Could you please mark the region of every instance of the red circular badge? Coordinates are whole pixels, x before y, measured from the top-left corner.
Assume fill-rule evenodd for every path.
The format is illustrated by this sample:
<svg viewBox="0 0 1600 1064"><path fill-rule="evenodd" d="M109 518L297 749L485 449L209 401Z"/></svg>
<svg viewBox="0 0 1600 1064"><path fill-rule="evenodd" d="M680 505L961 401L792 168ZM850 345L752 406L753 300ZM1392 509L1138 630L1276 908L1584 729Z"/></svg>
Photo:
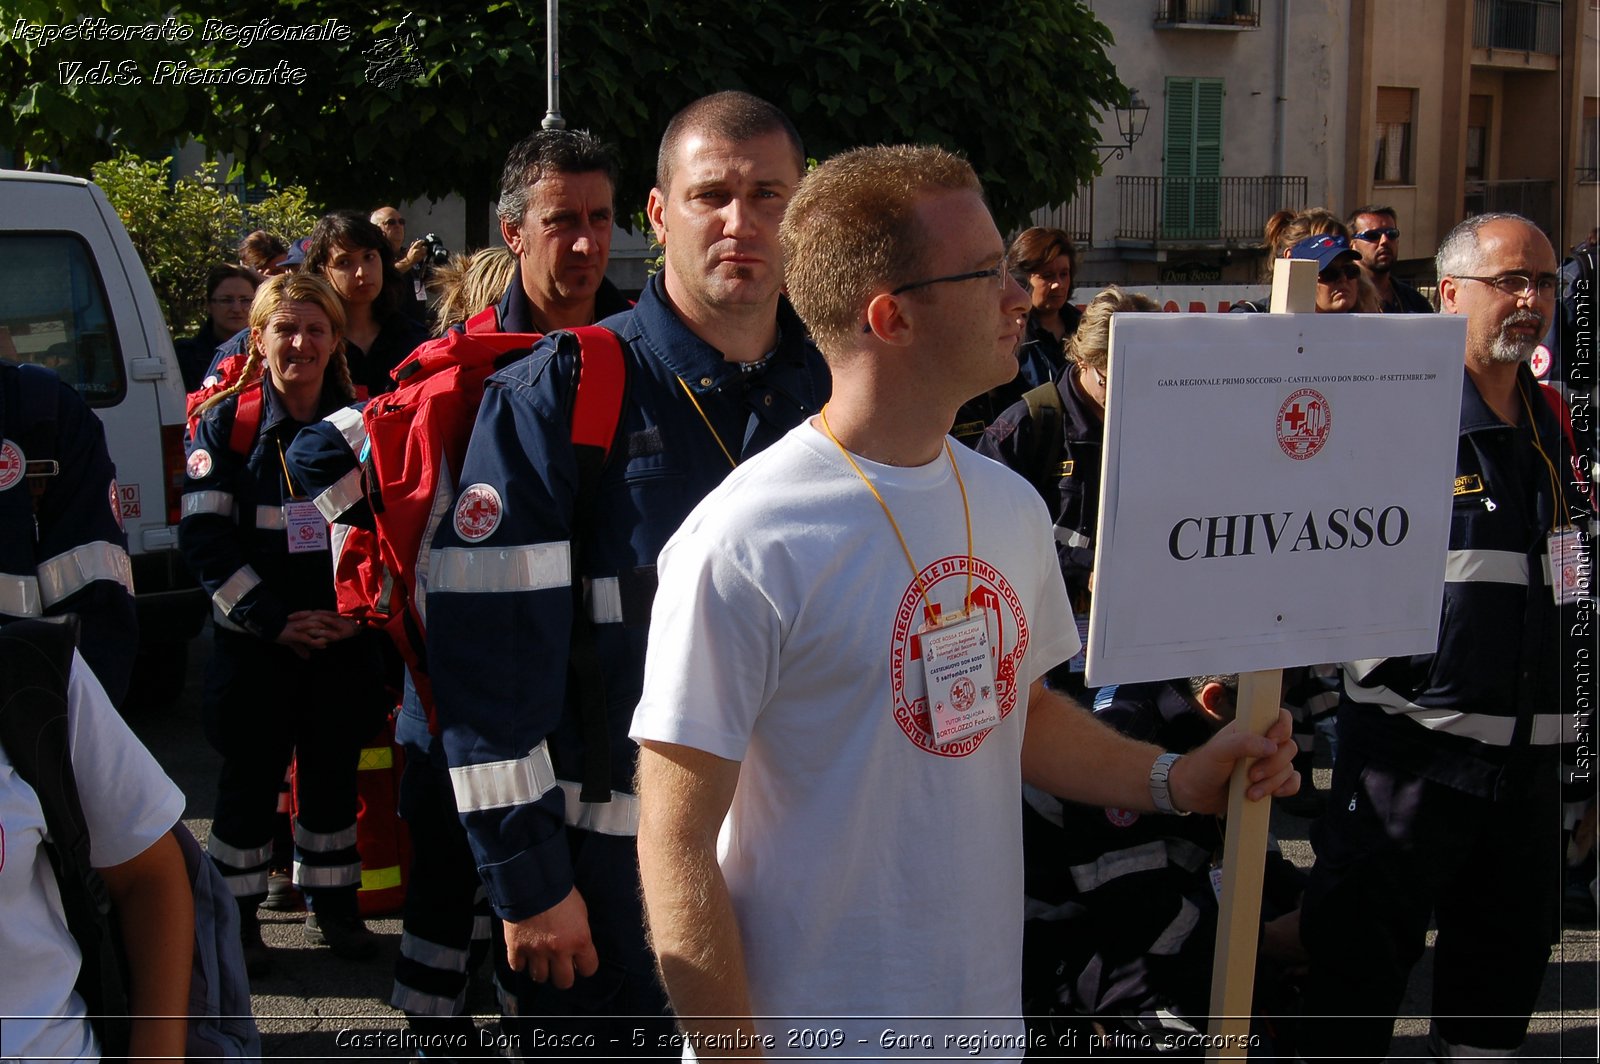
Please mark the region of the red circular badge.
<svg viewBox="0 0 1600 1064"><path fill-rule="evenodd" d="M971 709L976 701L976 688L974 684L969 678L964 677L957 680L951 687L951 695L953 706L958 713L963 713Z"/></svg>
<svg viewBox="0 0 1600 1064"><path fill-rule="evenodd" d="M1312 389L1301 389L1290 395L1279 408L1276 427L1278 444L1286 456L1295 460L1305 460L1319 452L1326 443L1331 425L1331 414L1327 400L1322 394Z"/></svg>
<svg viewBox="0 0 1600 1064"><path fill-rule="evenodd" d="M201 448L192 452L187 460L186 469L187 475L192 479L201 479L209 475L213 467L212 457L207 450Z"/></svg>
<svg viewBox="0 0 1600 1064"><path fill-rule="evenodd" d="M25 456L18 445L10 439L0 440L0 491L8 490L20 482L24 475L26 462Z"/></svg>
<svg viewBox="0 0 1600 1064"><path fill-rule="evenodd" d="M1543 342L1535 347L1530 360L1530 370L1536 378L1542 381L1547 380L1553 361L1552 351Z"/></svg>
<svg viewBox="0 0 1600 1064"><path fill-rule="evenodd" d="M503 515L503 505L500 495L494 487L483 482L468 486L461 494L455 510L454 525L457 534L464 540L471 542L482 540L494 532L500 523Z"/></svg>
<svg viewBox="0 0 1600 1064"><path fill-rule="evenodd" d="M1131 826L1139 820L1140 813L1131 810L1113 807L1105 807L1105 814L1109 822L1115 827L1124 828Z"/></svg>

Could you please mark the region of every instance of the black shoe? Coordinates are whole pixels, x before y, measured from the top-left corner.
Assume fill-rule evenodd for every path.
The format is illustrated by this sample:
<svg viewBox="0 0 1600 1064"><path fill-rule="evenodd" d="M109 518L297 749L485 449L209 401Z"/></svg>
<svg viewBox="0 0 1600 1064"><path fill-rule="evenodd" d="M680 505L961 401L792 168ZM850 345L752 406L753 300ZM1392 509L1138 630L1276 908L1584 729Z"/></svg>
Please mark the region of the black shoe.
<svg viewBox="0 0 1600 1064"><path fill-rule="evenodd" d="M253 913L248 916L241 914L240 938L247 975L252 979L263 977L271 973L275 965L271 952L262 939L258 920Z"/></svg>
<svg viewBox="0 0 1600 1064"><path fill-rule="evenodd" d="M260 908L276 912L305 912L306 907L303 895L293 883L289 872L279 870L269 872L266 898L260 904Z"/></svg>
<svg viewBox="0 0 1600 1064"><path fill-rule="evenodd" d="M358 917L328 915L319 917L315 912L307 915L305 923L305 937L314 945L326 945L338 956L344 959L359 960L369 959L378 953L380 942L379 938L370 932Z"/></svg>

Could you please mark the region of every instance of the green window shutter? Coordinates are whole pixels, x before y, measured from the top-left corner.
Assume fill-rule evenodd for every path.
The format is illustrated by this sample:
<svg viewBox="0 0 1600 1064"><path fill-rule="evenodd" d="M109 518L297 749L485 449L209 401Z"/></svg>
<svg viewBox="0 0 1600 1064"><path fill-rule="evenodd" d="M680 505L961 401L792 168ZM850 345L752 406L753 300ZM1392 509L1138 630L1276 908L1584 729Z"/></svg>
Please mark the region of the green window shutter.
<svg viewBox="0 0 1600 1064"><path fill-rule="evenodd" d="M1194 236L1214 238L1220 233L1221 198L1220 185L1223 139L1223 81L1219 79L1197 79L1195 97L1194 173L1196 180L1194 195Z"/></svg>
<svg viewBox="0 0 1600 1064"><path fill-rule="evenodd" d="M1166 102L1163 180L1162 235L1168 237L1181 237L1187 234L1191 224L1193 204L1192 189L1195 137L1194 113L1196 80L1192 78L1167 78L1165 86Z"/></svg>

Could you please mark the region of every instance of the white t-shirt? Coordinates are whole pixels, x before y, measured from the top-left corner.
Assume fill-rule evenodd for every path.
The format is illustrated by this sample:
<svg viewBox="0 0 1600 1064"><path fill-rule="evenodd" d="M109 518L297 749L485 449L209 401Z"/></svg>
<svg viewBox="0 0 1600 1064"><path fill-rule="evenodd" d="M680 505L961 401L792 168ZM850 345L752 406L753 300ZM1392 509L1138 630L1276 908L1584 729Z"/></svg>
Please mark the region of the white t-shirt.
<svg viewBox="0 0 1600 1064"><path fill-rule="evenodd" d="M67 926L53 869L38 845L45 834L44 816L33 788L19 778L0 749L0 953L6 974L0 977L0 1059L99 1059L99 1046L85 1018L85 1003L73 989L80 965L80 951ZM91 865L104 869L133 859L168 832L184 812L185 798L119 716L81 657L75 654L68 689L69 745L83 811L91 835Z"/></svg>
<svg viewBox="0 0 1600 1064"><path fill-rule="evenodd" d="M946 1033L988 1030L1018 1037L1023 901L1020 811L1020 752L1028 686L1078 650L1078 642L1043 503L1025 480L957 444L951 447L965 484L973 529L972 601L987 608L1003 718L990 730L938 749L930 738L916 633L924 621L918 587L885 512L831 441L807 422L742 467L698 506L662 551L642 700L633 722L632 738L685 745L742 763L738 785L719 840L719 857L740 927L754 1012L761 1017L818 1017L809 1025L771 1019L762 1028L779 1039L776 1052L877 1056L896 1050L926 1056L925 1032L940 1050ZM898 468L857 460L893 513L933 600L946 615L960 610L967 591L967 545L962 496L947 456L924 467ZM844 1029L842 1044L788 1045L791 1028ZM885 1047L880 1039L886 1030L917 1034L913 1044ZM838 1024L845 1017L935 1017L922 1023L891 1020ZM948 1017L989 1017L988 1022L953 1025Z"/></svg>

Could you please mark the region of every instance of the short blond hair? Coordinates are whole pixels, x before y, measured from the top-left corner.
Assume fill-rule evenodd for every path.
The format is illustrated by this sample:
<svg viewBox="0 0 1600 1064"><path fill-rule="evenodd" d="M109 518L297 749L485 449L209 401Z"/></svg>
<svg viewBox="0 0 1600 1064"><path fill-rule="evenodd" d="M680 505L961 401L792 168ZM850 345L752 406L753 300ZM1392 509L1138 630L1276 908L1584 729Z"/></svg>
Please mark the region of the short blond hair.
<svg viewBox="0 0 1600 1064"><path fill-rule="evenodd" d="M805 177L788 206L780 230L788 292L793 305L824 352L838 354L860 327L864 305L875 289L904 283L914 278L923 264L931 237L916 223L915 208L926 193L969 190L981 193L981 186L969 163L945 149L932 146L900 145L857 148L834 156Z"/></svg>
<svg viewBox="0 0 1600 1064"><path fill-rule="evenodd" d="M1128 292L1114 285L1102 290L1094 296L1086 307L1076 330L1067 345L1067 354L1070 360L1080 365L1103 372L1107 366L1109 350L1109 335L1112 317L1118 313L1159 311L1160 307L1154 300L1144 294Z"/></svg>

